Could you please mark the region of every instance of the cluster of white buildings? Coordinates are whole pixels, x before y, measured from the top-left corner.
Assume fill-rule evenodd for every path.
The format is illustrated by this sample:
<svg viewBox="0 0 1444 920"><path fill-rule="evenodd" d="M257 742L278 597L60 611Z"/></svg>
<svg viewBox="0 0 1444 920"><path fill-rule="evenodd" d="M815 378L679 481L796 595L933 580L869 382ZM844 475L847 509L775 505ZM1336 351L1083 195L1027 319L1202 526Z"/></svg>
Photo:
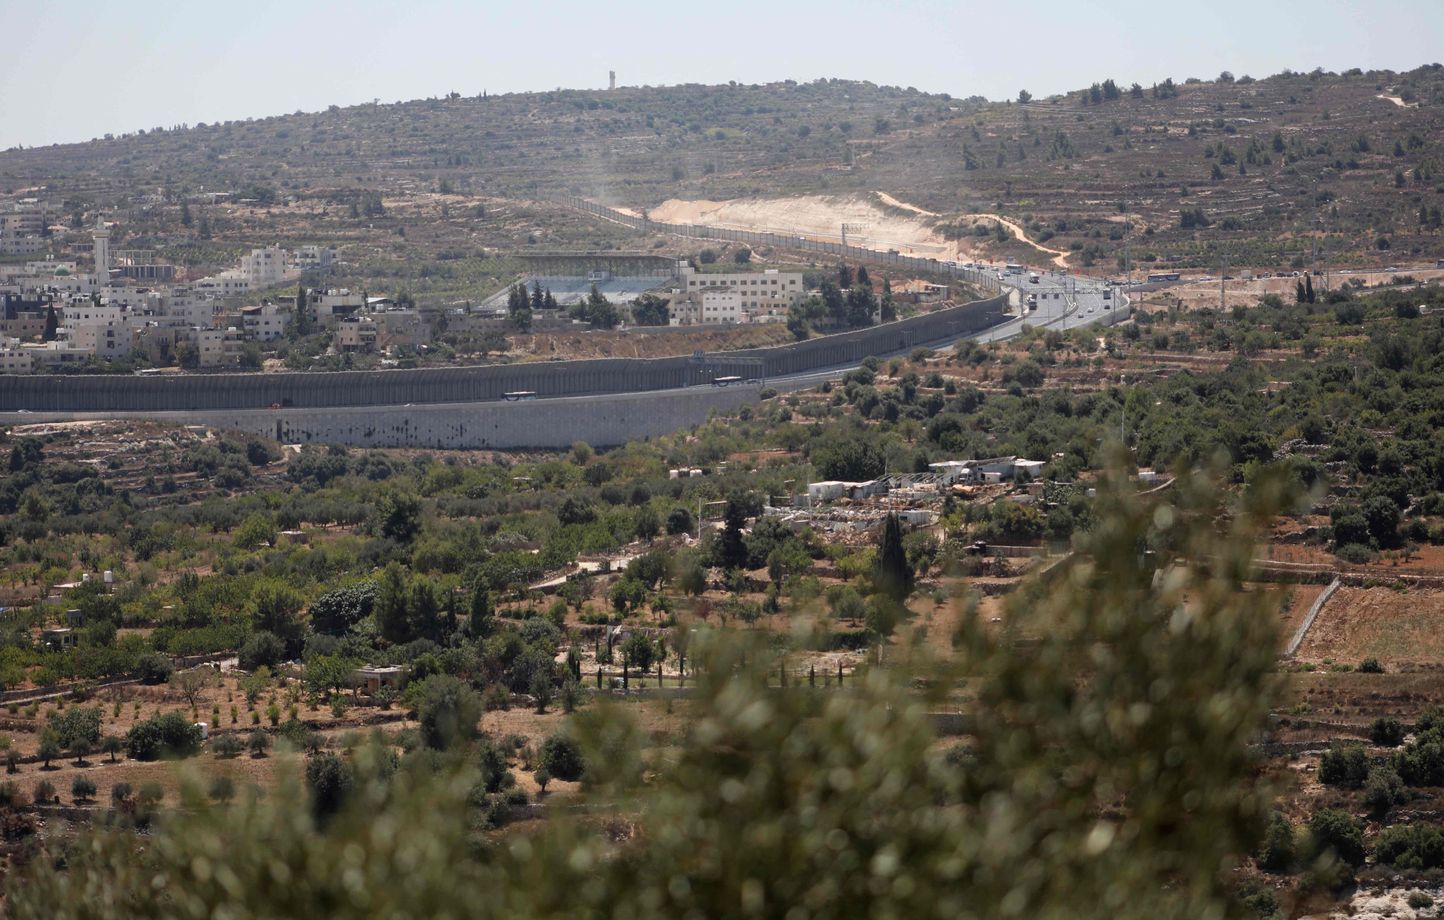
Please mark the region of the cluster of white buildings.
<svg viewBox="0 0 1444 920"><path fill-rule="evenodd" d="M891 497L905 504L936 496L955 485L1027 482L1040 481L1045 461L1011 457L999 457L979 460L958 460L929 463L930 472L895 474L865 481L826 480L808 483L806 494L795 497L794 506L808 507L846 499L855 502L878 498Z"/></svg>
<svg viewBox="0 0 1444 920"><path fill-rule="evenodd" d="M304 246L292 251L276 246L255 249L241 257L239 266L194 282L196 290L221 298L235 297L297 282L303 272L328 270L336 263L336 251L328 247Z"/></svg>
<svg viewBox="0 0 1444 920"><path fill-rule="evenodd" d="M1017 481L1033 481L1040 478L1045 461L1008 456L977 460L947 461L928 464L942 486L999 483L1009 483Z"/></svg>
<svg viewBox="0 0 1444 920"><path fill-rule="evenodd" d="M700 273L685 261L677 265L676 282L669 307L670 324L674 326L779 322L785 322L789 308L805 296L803 273L774 270L722 273Z"/></svg>
<svg viewBox="0 0 1444 920"><path fill-rule="evenodd" d="M145 250L112 251L110 228L101 220L93 233L93 270L87 273L75 261L46 258L0 267L0 374L26 374L59 367L125 358L141 350L155 363L170 364L189 350L197 367L224 367L241 363L248 342L268 342L282 336L295 315L293 299L234 308L236 300L258 291L296 282L302 271L329 269L336 261L335 249L311 245L292 252L276 246L255 249L241 258L239 267L187 283L175 283L175 267L162 264ZM47 209L35 200L20 200L0 205L0 241L20 237L41 239Z"/></svg>

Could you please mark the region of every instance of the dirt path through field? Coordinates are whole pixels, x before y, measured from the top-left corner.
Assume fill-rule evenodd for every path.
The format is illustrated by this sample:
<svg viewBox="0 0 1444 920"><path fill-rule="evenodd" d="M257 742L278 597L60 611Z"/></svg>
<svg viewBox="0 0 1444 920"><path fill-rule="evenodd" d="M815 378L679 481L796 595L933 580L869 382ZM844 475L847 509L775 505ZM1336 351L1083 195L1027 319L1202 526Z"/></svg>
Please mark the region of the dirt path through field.
<svg viewBox="0 0 1444 920"><path fill-rule="evenodd" d="M938 217L938 214L901 201L886 193L881 191L874 191L874 193L884 204L912 212L920 216L929 217Z"/></svg>
<svg viewBox="0 0 1444 920"><path fill-rule="evenodd" d="M1053 256L1052 263L1057 266L1067 268L1069 253L1044 246L1029 239L1020 225L997 214L983 213L962 215L964 219L985 220L991 220L997 222L1010 232L1020 241L1042 252Z"/></svg>

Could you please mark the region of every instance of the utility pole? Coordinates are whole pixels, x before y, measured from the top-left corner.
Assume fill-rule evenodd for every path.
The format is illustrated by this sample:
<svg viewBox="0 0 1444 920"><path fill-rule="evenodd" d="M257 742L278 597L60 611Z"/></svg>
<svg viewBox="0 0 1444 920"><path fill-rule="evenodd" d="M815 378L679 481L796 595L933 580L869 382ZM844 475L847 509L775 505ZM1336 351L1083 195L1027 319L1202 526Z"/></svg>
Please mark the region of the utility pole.
<svg viewBox="0 0 1444 920"><path fill-rule="evenodd" d="M1125 374L1120 376L1120 384L1122 391L1122 404L1120 426L1120 439L1125 449L1127 445L1126 438L1126 411L1127 399L1126 382L1127 378Z"/></svg>
<svg viewBox="0 0 1444 920"><path fill-rule="evenodd" d="M1219 289L1219 308L1221 313L1226 311L1226 276L1228 264L1227 256L1225 253L1221 258L1220 268Z"/></svg>
<svg viewBox="0 0 1444 920"><path fill-rule="evenodd" d="M1130 202L1124 201L1125 215L1125 254L1124 258L1125 264L1124 268L1128 285L1131 289L1131 215L1128 210Z"/></svg>

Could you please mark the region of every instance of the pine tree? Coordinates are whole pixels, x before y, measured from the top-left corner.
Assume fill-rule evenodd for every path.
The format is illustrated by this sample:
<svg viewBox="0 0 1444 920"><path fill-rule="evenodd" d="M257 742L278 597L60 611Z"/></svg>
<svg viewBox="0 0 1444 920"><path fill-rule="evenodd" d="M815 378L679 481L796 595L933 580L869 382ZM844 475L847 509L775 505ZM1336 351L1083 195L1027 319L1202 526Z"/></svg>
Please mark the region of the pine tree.
<svg viewBox="0 0 1444 920"><path fill-rule="evenodd" d="M530 329L532 320L531 301L527 293L524 282L518 282L512 286L508 299L508 309L512 323L518 330L524 332Z"/></svg>
<svg viewBox="0 0 1444 920"><path fill-rule="evenodd" d="M913 586L913 573L903 545L900 522L895 514L889 514L885 521L878 550L875 578L880 589L895 600L902 601L911 593Z"/></svg>
<svg viewBox="0 0 1444 920"><path fill-rule="evenodd" d="M865 266L859 265L856 275L856 284L871 287L871 283L868 271Z"/></svg>
<svg viewBox="0 0 1444 920"><path fill-rule="evenodd" d="M192 217L188 202L183 201L181 211L181 223L188 228L192 223Z"/></svg>
<svg viewBox="0 0 1444 920"><path fill-rule="evenodd" d="M889 280L885 278L883 282L883 287L880 302L880 308L881 320L884 322L890 322L897 319L897 314L893 299L892 293Z"/></svg>
<svg viewBox="0 0 1444 920"><path fill-rule="evenodd" d="M555 310L559 308L558 304L549 288L545 290L544 303L544 308L550 310Z"/></svg>
<svg viewBox="0 0 1444 920"><path fill-rule="evenodd" d="M540 310L545 308L545 300L542 289L539 283L534 281L530 299L530 305L532 310Z"/></svg>
<svg viewBox="0 0 1444 920"><path fill-rule="evenodd" d="M395 644L407 642L412 638L408 613L408 602L405 578L399 565L392 563L387 566L382 577L374 609L378 629L382 637Z"/></svg>
<svg viewBox="0 0 1444 920"><path fill-rule="evenodd" d="M1307 302L1307 296L1304 282L1301 280L1296 283L1296 303L1303 304Z"/></svg>
<svg viewBox="0 0 1444 920"><path fill-rule="evenodd" d="M853 283L853 273L850 267L845 264L839 264L838 269L838 287L842 290L846 290L852 287Z"/></svg>

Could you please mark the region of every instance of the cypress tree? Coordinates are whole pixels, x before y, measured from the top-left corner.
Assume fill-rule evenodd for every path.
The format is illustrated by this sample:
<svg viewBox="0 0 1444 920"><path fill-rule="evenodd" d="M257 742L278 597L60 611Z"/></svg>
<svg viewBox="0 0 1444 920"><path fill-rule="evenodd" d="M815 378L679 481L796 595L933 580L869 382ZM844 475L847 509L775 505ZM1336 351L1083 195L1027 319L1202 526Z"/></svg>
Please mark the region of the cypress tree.
<svg viewBox="0 0 1444 920"><path fill-rule="evenodd" d="M746 518L742 505L734 500L729 500L724 517L724 530L717 545L716 560L718 566L729 571L746 566L747 552L742 533Z"/></svg>
<svg viewBox="0 0 1444 920"><path fill-rule="evenodd" d="M413 636L435 640L439 639L441 630L440 610L435 591L431 583L423 579L418 579L412 584L410 601L408 609L411 633Z"/></svg>
<svg viewBox="0 0 1444 920"><path fill-rule="evenodd" d="M469 613L469 633L473 639L478 639L490 634L493 615L490 597L484 586L477 585L472 594Z"/></svg>
<svg viewBox="0 0 1444 920"><path fill-rule="evenodd" d="M304 285L298 285L294 313L294 326L298 336L307 336L313 331L307 301L307 292Z"/></svg>
<svg viewBox="0 0 1444 920"><path fill-rule="evenodd" d="M908 562L903 544L900 522L895 514L889 514L885 521L880 541L876 567L876 580L881 590L895 600L902 601L911 593L913 586L913 572Z"/></svg>

